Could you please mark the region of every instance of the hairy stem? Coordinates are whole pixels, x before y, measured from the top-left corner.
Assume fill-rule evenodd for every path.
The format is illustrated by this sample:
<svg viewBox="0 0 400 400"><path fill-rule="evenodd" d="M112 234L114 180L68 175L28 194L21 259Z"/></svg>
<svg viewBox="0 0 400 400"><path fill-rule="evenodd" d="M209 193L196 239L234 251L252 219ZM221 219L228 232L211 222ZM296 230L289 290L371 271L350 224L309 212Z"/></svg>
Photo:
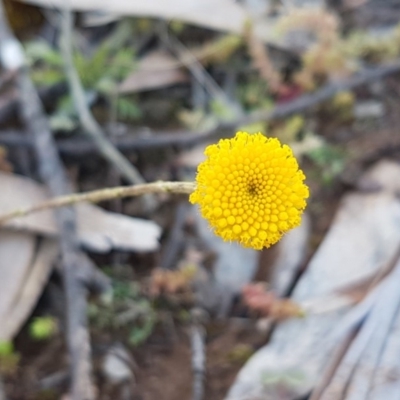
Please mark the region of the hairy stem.
<svg viewBox="0 0 400 400"><path fill-rule="evenodd" d="M148 194L163 193L188 194L192 193L195 189L195 182L161 182L146 183L133 186L126 186L102 189L84 193L80 193L57 197L33 206L22 209L17 209L4 215L0 216L0 226L11 220L18 217L22 217L35 212L72 205L77 203L84 202L98 203L99 202L112 199L139 196Z"/></svg>

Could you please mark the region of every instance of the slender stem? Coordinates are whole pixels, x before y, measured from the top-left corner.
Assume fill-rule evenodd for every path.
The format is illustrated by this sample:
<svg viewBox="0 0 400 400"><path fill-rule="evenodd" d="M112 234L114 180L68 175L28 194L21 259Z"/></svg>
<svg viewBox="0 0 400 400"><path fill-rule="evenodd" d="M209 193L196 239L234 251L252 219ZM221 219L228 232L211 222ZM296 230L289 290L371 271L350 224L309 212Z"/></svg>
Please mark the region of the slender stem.
<svg viewBox="0 0 400 400"><path fill-rule="evenodd" d="M148 183L131 186L126 186L102 189L84 193L74 194L57 197L33 206L22 209L17 209L6 214L0 216L0 226L15 218L25 216L32 213L42 211L48 209L58 208L71 205L82 202L87 202L96 203L107 200L118 198L132 197L149 194L160 193L191 194L195 189L195 182L165 182L161 181L159 182Z"/></svg>

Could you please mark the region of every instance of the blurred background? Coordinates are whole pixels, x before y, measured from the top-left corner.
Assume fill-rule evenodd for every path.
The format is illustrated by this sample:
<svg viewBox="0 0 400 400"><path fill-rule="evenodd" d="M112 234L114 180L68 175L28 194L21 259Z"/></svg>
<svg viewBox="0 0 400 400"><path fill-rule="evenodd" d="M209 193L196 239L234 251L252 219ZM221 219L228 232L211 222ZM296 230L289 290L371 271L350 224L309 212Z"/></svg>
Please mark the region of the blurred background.
<svg viewBox="0 0 400 400"><path fill-rule="evenodd" d="M148 195L142 198L126 198L38 213L0 223L0 400L50 399L192 400L307 400L398 400L400 383L400 0L137 0L133 1L67 0L0 1L0 216L63 194L157 181L192 181L207 145L234 136L236 131L261 132L291 146L307 178L311 194L301 226L287 234L277 245L259 252L217 238L184 195Z"/></svg>

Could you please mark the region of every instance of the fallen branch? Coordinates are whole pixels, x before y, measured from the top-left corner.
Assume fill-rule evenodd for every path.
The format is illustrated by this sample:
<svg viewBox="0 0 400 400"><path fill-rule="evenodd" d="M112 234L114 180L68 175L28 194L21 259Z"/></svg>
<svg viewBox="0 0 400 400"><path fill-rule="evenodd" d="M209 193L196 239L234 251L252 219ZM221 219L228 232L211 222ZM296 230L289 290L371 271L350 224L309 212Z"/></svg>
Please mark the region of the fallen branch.
<svg viewBox="0 0 400 400"><path fill-rule="evenodd" d="M57 211L56 218L60 233L60 246L63 269L64 287L66 293L67 339L69 349L71 366L72 400L90 400L94 398L93 387L91 380L91 355L86 313L87 304L86 299L86 291L77 274L80 268L79 249L76 237L76 230L75 215L72 208L64 208ZM18 41L12 34L7 23L2 2L0 2L0 61L6 69L18 71L17 82L20 92L19 101L23 120L32 137L39 167L40 176L49 188L52 195L57 196L63 195L71 191L66 175L58 155L52 134L37 92L30 78L24 62L24 56L22 47Z"/></svg>
<svg viewBox="0 0 400 400"><path fill-rule="evenodd" d="M66 195L57 197L42 203L23 209L18 209L4 215L0 216L0 225L4 224L12 219L48 209L58 208L72 205L77 203L84 202L98 203L102 201L120 198L132 197L149 194L160 193L191 194L194 190L196 185L192 182L155 182L145 184L102 189L84 193Z"/></svg>
<svg viewBox="0 0 400 400"><path fill-rule="evenodd" d="M64 281L64 288L66 292L67 337L71 359L72 395L72 400L88 400L93 399L93 389L91 379L92 372L90 343L86 315L87 304L86 297L86 289L77 275L80 267L79 248L76 237L76 223L74 209L67 208L58 210L56 217L60 233L60 244L63 267ZM71 190L58 156L47 121L41 109L39 100L27 72L22 72L18 83L21 89L22 107L24 119L35 139L36 144L35 148L40 168L40 175L49 188L52 195L61 195Z"/></svg>
<svg viewBox="0 0 400 400"><path fill-rule="evenodd" d="M210 139L212 137L231 136L232 130L218 131L191 132L186 130L151 132L151 136L146 128L142 130L136 130L129 134L110 138L110 142L121 151L124 152L157 148L162 148L166 146L175 146L181 148L187 148ZM79 134L73 137L57 140L56 144L60 153L66 156L81 157L98 153L98 149L91 139L86 138ZM29 148L33 146L31 139L20 132L15 130L3 130L0 134L0 144L10 148L27 147Z"/></svg>
<svg viewBox="0 0 400 400"><path fill-rule="evenodd" d="M330 84L312 93L303 95L294 100L279 105L270 111L258 111L229 122L224 122L209 130L194 132L183 131L177 132L154 132L150 137L146 129L147 137L138 137L138 134L111 139L111 143L121 151L128 151L152 148L161 148L167 146L173 146L188 147L215 137L227 136L231 135L233 130L241 126L261 121L270 121L284 118L307 110L331 98L339 92L354 89L361 86L400 72L400 59L392 63L360 72L345 80ZM62 154L74 156L84 156L99 151L98 147L89 140L79 137L57 141L57 146ZM13 131L8 131L0 135L0 144L12 147L21 146L32 146L30 139L18 136Z"/></svg>
<svg viewBox="0 0 400 400"><path fill-rule="evenodd" d="M242 124L245 124L260 121L268 121L283 118L309 109L323 102L328 100L340 92L354 89L359 86L371 83L393 74L400 72L400 58L392 63L374 68L364 70L355 74L347 79L329 84L322 88L309 94L303 95L292 101L279 105L270 111L257 111L246 117Z"/></svg>

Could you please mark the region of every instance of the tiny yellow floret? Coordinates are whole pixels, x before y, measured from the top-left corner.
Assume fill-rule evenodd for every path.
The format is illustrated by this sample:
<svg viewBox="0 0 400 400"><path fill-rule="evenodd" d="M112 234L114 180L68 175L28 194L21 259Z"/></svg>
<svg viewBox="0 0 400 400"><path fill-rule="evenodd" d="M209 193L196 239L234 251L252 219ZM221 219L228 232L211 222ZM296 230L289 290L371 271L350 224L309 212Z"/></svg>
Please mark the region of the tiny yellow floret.
<svg viewBox="0 0 400 400"><path fill-rule="evenodd" d="M301 218L309 193L308 187L304 183L305 177L293 155L292 150L286 145L282 145L277 138L267 138L262 133L252 134L244 132L238 132L234 138L220 140L217 145L211 145L206 148L205 153L207 159L199 165L196 179L197 187L190 197L190 202L199 205L202 216L208 220L215 233L225 240L235 240L245 246L259 250L270 246L280 240L283 234L300 224Z"/></svg>

